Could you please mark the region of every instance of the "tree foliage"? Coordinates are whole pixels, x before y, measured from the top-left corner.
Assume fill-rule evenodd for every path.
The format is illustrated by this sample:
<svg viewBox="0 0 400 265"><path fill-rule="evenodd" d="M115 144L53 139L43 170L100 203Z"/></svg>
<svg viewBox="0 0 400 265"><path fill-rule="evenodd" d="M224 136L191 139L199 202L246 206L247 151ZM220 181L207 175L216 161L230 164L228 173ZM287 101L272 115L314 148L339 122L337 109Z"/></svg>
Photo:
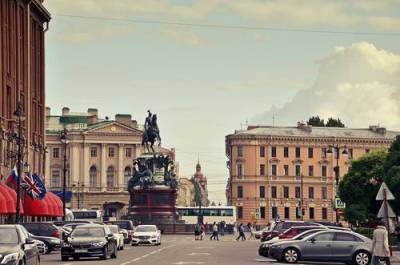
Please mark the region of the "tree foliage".
<svg viewBox="0 0 400 265"><path fill-rule="evenodd" d="M342 127L344 128L345 126L339 118L335 119L331 117L330 117L327 122L326 121L325 127Z"/></svg>
<svg viewBox="0 0 400 265"><path fill-rule="evenodd" d="M360 221L361 220L366 220L368 216L367 214L367 210L365 206L360 204L351 204L353 205L349 205L345 210L345 219L350 223L353 225L357 225Z"/></svg>
<svg viewBox="0 0 400 265"><path fill-rule="evenodd" d="M345 126L339 118L335 119L331 117L330 117L326 123L325 123L324 119L322 119L317 115L318 116L313 116L308 119L307 124L312 126L315 127L345 127Z"/></svg>

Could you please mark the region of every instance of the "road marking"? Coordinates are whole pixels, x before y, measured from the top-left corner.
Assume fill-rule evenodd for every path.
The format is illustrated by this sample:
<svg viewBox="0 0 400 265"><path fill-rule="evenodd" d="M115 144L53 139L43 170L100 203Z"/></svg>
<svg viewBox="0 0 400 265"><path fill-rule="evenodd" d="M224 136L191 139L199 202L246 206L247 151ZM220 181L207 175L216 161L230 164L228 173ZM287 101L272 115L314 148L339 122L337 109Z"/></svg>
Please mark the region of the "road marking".
<svg viewBox="0 0 400 265"><path fill-rule="evenodd" d="M186 261L179 261L181 262L176 262L171 264L177 265L192 264L203 264L206 262L200 262Z"/></svg>
<svg viewBox="0 0 400 265"><path fill-rule="evenodd" d="M212 254L209 253L189 253L191 254L186 254L190 256L203 255L207 255L207 256Z"/></svg>
<svg viewBox="0 0 400 265"><path fill-rule="evenodd" d="M197 249L214 249L211 247L202 247L198 246L198 247L195 248Z"/></svg>
<svg viewBox="0 0 400 265"><path fill-rule="evenodd" d="M118 264L120 265L126 265L136 262L140 260L148 257L152 255L162 251L168 248L170 248L175 246L177 245L172 245L165 247L155 250L140 257L138 257L134 259L127 261L123 263Z"/></svg>

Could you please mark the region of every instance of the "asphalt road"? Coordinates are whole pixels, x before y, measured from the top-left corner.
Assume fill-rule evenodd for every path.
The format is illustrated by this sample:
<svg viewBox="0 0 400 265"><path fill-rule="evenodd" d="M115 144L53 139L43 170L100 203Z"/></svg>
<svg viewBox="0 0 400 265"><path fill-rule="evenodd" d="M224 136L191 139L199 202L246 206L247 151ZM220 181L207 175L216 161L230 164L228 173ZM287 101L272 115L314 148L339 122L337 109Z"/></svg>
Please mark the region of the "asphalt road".
<svg viewBox="0 0 400 265"><path fill-rule="evenodd" d="M111 265L109 264L118 265L199 265L203 264L212 265L251 265L255 264L259 265L266 264L280 265L281 263L258 256L258 252L259 241L252 241L236 242L231 235L223 237L221 241L210 241L209 239L201 241L195 241L192 236L164 235L162 239L162 246L137 246L133 247L126 245L124 251L119 251L117 259L100 260L96 258L91 259L89 258L76 261L71 260L62 263L60 253L56 252L42 256L41 265ZM318 265L322 263L306 263Z"/></svg>

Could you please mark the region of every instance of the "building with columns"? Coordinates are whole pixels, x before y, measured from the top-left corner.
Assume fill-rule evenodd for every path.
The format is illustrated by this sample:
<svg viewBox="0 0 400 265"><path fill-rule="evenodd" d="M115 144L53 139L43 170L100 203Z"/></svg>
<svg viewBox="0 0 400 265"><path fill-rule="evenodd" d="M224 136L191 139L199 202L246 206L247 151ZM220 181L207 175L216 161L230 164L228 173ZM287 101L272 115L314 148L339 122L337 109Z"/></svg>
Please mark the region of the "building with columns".
<svg viewBox="0 0 400 265"><path fill-rule="evenodd" d="M267 224L270 220L278 218L294 220L298 219L335 222L338 216L334 206L337 188L337 182L348 172L352 160L376 149L388 148L400 132L388 131L383 127L374 126L364 129L313 127L299 122L298 127L249 126L247 130L242 130L226 136L226 154L229 160L228 164L230 175L227 186L227 199L229 204L237 207L237 222L242 223L252 222L256 220L260 224Z"/></svg>
<svg viewBox="0 0 400 265"><path fill-rule="evenodd" d="M116 114L114 121L108 118L100 119L97 109L90 109L85 113L71 113L68 107L64 107L60 116L51 115L49 107L46 111L46 127L47 161L46 170L47 174L46 185L50 190L61 192L63 183L63 168L64 146L60 140L61 131L66 127L68 140L67 149L67 188L72 198L68 204L70 208L102 209L105 216L120 216L126 214L129 203L129 195L127 189L127 183L131 175L133 160L143 152L141 145L142 137L142 132L137 123L129 114ZM157 151L168 154L174 159L174 151L158 147Z"/></svg>

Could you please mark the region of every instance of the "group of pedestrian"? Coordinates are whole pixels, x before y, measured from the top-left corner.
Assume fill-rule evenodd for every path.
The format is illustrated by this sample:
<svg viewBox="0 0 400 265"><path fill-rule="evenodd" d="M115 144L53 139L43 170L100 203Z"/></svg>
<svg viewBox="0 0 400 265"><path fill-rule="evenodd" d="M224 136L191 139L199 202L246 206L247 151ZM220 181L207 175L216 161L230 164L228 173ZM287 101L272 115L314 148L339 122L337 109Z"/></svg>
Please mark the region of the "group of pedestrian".
<svg viewBox="0 0 400 265"><path fill-rule="evenodd" d="M226 225L225 221L222 221L218 223L214 222L212 225L211 229L212 233L211 232L210 240L219 240L219 233L222 237L223 236L225 235ZM194 231L195 235L195 240L203 240L207 231L207 228L208 224L203 224L199 222L195 225Z"/></svg>
<svg viewBox="0 0 400 265"><path fill-rule="evenodd" d="M234 236L236 237L236 241L243 240L241 241L245 241L246 240L245 227L243 224L238 224L240 225L235 224L234 227ZM247 232L248 230L250 234L249 235L248 240L256 239L255 236L256 228L255 230L255 225L248 223L246 227L247 227ZM236 236L237 234L237 238Z"/></svg>

